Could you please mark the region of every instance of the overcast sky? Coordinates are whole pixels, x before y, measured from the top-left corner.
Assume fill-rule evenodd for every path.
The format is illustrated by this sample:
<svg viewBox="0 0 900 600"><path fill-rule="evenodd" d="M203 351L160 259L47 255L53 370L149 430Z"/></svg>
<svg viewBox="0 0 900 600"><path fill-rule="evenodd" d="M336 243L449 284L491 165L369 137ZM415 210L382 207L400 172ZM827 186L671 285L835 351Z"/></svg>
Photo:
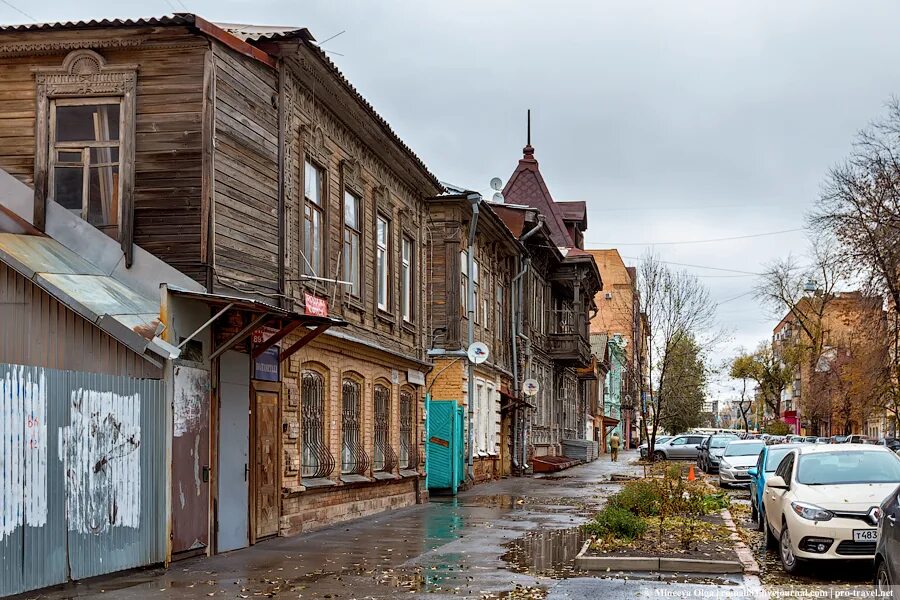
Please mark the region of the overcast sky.
<svg viewBox="0 0 900 600"><path fill-rule="evenodd" d="M8 23L28 21L4 2L9 1L39 21L160 15L186 9L213 21L307 26L319 40L347 31L324 45L340 68L441 179L487 192L491 177L509 177L525 143L525 109L533 109L533 144L552 195L558 200L586 200L589 208L588 247L619 247L624 257L640 257L647 248L638 243L682 242L798 229L816 199L827 168L846 155L855 132L882 111L885 101L900 90L900 3L893 1L617 1L552 2L540 1L323 1L121 0L117 3L0 0L0 20ZM777 256L804 252L803 231L724 242L656 245L663 260L753 273ZM754 277L732 272L689 268L706 282L720 305L721 324L733 332L732 340L716 354L722 357L767 338L775 321L749 294L730 301L753 288Z"/></svg>

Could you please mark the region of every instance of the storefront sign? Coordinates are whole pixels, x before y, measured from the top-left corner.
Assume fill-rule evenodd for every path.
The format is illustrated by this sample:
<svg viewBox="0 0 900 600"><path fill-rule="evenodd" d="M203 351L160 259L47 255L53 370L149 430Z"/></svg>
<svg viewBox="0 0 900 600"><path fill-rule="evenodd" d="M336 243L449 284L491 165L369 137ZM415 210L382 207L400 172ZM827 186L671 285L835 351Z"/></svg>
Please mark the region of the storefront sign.
<svg viewBox="0 0 900 600"><path fill-rule="evenodd" d="M315 316L328 317L328 308L326 300L307 293L304 294L305 302L305 314Z"/></svg>
<svg viewBox="0 0 900 600"><path fill-rule="evenodd" d="M263 381L280 382L280 361L279 359L280 349L277 344L269 348L255 359L254 364L254 379Z"/></svg>
<svg viewBox="0 0 900 600"><path fill-rule="evenodd" d="M421 386L425 385L425 375L423 372L413 369L408 369L407 374L407 382L413 385Z"/></svg>

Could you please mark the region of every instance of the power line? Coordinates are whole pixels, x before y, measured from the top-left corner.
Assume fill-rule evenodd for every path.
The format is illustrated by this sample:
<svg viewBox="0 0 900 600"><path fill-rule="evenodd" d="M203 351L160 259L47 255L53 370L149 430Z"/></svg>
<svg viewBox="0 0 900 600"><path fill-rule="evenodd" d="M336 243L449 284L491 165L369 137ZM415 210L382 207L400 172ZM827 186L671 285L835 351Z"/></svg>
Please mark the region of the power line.
<svg viewBox="0 0 900 600"><path fill-rule="evenodd" d="M792 229L729 237L699 240L681 241L653 242L643 242L639 243L631 242L621 242L617 243L609 242L591 242L591 246L611 246L615 247L622 246L644 246L667 245L697 244L738 240L791 233L806 230L803 228Z"/></svg>
<svg viewBox="0 0 900 600"><path fill-rule="evenodd" d="M716 303L716 306L720 306L723 304L736 300L754 293L754 290L750 290L748 291L728 299Z"/></svg>
<svg viewBox="0 0 900 600"><path fill-rule="evenodd" d="M741 274L746 275L760 276L760 273L746 271L726 268L714 267L692 264L669 261L656 259L660 262L666 264L686 267L697 268ZM624 256L622 257L631 260L644 261L644 258Z"/></svg>
<svg viewBox="0 0 900 600"><path fill-rule="evenodd" d="M8 6L19 13L23 15L29 19L34 22L38 22L38 20L34 17L23 10L22 10L7 0L0 0L4 4Z"/></svg>

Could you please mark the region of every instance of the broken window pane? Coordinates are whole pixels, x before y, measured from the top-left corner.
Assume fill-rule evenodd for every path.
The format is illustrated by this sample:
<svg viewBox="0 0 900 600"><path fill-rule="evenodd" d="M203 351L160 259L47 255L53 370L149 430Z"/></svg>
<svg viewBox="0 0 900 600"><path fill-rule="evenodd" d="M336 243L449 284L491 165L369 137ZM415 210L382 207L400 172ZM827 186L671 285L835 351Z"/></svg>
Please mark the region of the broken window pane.
<svg viewBox="0 0 900 600"><path fill-rule="evenodd" d="M87 210L87 221L98 228L115 227L118 222L119 203L118 192L118 165L114 166L94 167L90 168L89 191Z"/></svg>

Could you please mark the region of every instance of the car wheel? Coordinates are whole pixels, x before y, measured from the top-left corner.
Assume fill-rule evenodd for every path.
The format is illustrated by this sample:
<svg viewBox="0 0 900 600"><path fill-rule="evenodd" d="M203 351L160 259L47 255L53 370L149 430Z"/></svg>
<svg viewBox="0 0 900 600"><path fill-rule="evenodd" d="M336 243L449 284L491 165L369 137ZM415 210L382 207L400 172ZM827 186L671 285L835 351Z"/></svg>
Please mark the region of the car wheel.
<svg viewBox="0 0 900 600"><path fill-rule="evenodd" d="M654 451L654 456L655 460L659 461L666 460L666 455L661 451Z"/></svg>
<svg viewBox="0 0 900 600"><path fill-rule="evenodd" d="M784 571L789 574L793 574L797 572L799 565L799 559L795 556L790 537L788 527L784 523L781 533L779 543L779 554Z"/></svg>
<svg viewBox="0 0 900 600"><path fill-rule="evenodd" d="M765 518L763 522L765 544L765 548L773 550L778 549L779 544L778 540L772 531L770 526Z"/></svg>
<svg viewBox="0 0 900 600"><path fill-rule="evenodd" d="M878 593L878 597L888 597L892 590L890 575L887 564L884 560L879 560L876 570L875 581L876 592Z"/></svg>

